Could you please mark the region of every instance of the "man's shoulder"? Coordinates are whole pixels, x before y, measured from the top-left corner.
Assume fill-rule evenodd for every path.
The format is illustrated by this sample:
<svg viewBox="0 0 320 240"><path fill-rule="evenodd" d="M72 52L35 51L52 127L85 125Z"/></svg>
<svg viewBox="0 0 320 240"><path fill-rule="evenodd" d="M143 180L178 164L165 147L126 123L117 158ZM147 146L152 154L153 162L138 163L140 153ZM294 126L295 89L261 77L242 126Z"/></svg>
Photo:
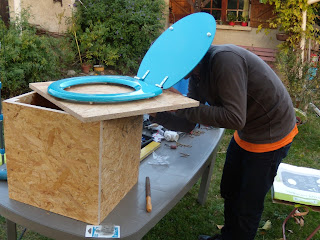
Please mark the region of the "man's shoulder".
<svg viewBox="0 0 320 240"><path fill-rule="evenodd" d="M234 59L236 55L237 56L243 59L245 59L245 55L246 55L244 51L242 51L246 49L243 49L238 46L231 44L226 44L222 45L211 45L208 52L210 57L209 58L209 59L213 59L213 58L221 60L226 60Z"/></svg>
<svg viewBox="0 0 320 240"><path fill-rule="evenodd" d="M211 45L210 49L208 50L212 53L225 52L233 52L238 54L239 52L241 53L244 49L236 45L230 44L224 44L222 45Z"/></svg>

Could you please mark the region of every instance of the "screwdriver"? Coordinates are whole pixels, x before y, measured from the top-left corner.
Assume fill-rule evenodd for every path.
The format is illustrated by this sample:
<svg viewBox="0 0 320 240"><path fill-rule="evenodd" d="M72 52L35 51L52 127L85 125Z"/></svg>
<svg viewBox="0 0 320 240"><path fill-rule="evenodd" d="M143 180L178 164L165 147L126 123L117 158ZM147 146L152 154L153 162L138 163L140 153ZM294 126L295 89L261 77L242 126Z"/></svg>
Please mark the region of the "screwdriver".
<svg viewBox="0 0 320 240"><path fill-rule="evenodd" d="M151 212L152 211L151 196L150 184L150 180L149 177L146 177L146 208L147 212Z"/></svg>

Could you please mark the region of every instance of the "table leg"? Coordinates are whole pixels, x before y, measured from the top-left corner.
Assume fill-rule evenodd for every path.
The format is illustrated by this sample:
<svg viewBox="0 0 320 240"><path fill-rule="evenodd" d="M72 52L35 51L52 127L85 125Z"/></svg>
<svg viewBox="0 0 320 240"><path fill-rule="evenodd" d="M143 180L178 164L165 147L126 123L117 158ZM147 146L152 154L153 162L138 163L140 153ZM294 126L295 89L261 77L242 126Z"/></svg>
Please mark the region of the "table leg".
<svg viewBox="0 0 320 240"><path fill-rule="evenodd" d="M294 216L295 213L298 208L297 206L296 208L294 208L288 216L287 216L282 225L283 239L285 240L287 239L285 233L285 227L286 223L290 218ZM318 225L318 227L308 236L306 240L311 240L311 239L320 229L320 225Z"/></svg>
<svg viewBox="0 0 320 240"><path fill-rule="evenodd" d="M320 224L310 235L306 240L311 240L311 239L320 229Z"/></svg>
<svg viewBox="0 0 320 240"><path fill-rule="evenodd" d="M16 240L17 238L16 225L17 224L13 222L8 219L6 219L7 231L7 240Z"/></svg>
<svg viewBox="0 0 320 240"><path fill-rule="evenodd" d="M199 191L198 196L198 202L202 205L204 205L206 201L210 184L211 178L213 171L214 166L218 149L217 149L210 155L209 159L211 159L210 162L209 166L207 167L202 175L202 177Z"/></svg>

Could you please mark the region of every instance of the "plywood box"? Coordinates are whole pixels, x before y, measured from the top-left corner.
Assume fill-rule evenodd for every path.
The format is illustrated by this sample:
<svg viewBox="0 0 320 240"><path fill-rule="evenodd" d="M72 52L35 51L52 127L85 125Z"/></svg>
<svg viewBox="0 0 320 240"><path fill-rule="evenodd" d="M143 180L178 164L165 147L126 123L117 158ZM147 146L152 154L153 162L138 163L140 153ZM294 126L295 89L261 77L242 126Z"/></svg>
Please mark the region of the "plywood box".
<svg viewBox="0 0 320 240"><path fill-rule="evenodd" d="M18 96L4 101L3 106L6 153L7 161L9 198L46 210L95 225L100 224L104 219L137 182L139 172L142 123L142 117L143 113L162 111L197 106L198 102L170 92L166 92L155 98L140 101L114 104L83 104L59 100L47 94L47 87L50 83L35 83L31 87L37 91ZM102 86L95 86L94 92L100 91ZM81 90L85 92L93 86L87 86Z"/></svg>
<svg viewBox="0 0 320 240"><path fill-rule="evenodd" d="M22 202L62 215L93 224L99 224L133 186L137 182L139 165L142 122L141 116L137 116L90 123L83 123L69 114L59 109L38 94L33 92L3 102L3 108L5 119L5 132L7 159L9 194L10 198Z"/></svg>

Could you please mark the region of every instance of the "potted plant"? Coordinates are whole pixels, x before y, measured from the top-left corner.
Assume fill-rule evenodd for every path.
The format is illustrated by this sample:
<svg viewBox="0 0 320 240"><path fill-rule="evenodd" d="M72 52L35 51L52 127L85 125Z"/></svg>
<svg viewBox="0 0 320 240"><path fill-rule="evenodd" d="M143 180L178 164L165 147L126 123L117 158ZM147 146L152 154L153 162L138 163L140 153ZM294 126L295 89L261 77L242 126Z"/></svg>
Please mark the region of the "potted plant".
<svg viewBox="0 0 320 240"><path fill-rule="evenodd" d="M80 59L82 67L84 73L89 73L89 71L94 64L94 71L100 72L104 71L104 64L109 63L110 53L111 52L110 47L111 48L110 44L106 44L106 36L109 30L103 23L97 23L88 27L83 31L78 32L78 42L81 59Z"/></svg>
<svg viewBox="0 0 320 240"><path fill-rule="evenodd" d="M94 67L94 71L99 73L103 72L106 66L115 66L116 61L119 57L118 50L109 43L105 43L107 42L106 38L109 31L109 28L103 23L98 23L89 26L85 29L86 30L79 35L80 50L84 59L83 62L89 62Z"/></svg>
<svg viewBox="0 0 320 240"><path fill-rule="evenodd" d="M94 60L96 64L95 66L94 64L94 71L99 72L103 72L105 67L110 67L115 66L116 62L116 61L119 58L118 49L117 49L113 47L109 44L96 44L94 48L93 55Z"/></svg>
<svg viewBox="0 0 320 240"><path fill-rule="evenodd" d="M227 17L229 25L234 26L235 24L235 22L237 18L236 14L233 12L229 12L227 15Z"/></svg>
<svg viewBox="0 0 320 240"><path fill-rule="evenodd" d="M246 16L241 16L243 15L239 16L239 21L241 22L240 25L243 26L248 26L248 17Z"/></svg>
<svg viewBox="0 0 320 240"><path fill-rule="evenodd" d="M314 27L317 18L316 9L315 10L316 5L314 4L309 5L306 1L298 2L300 1L269 0L266 2L274 7L274 17L270 19L269 24L269 28L265 31L267 34L269 29L278 29L280 33L276 35L278 40L283 41L282 45L296 49L300 49L300 45L302 36L308 39L319 41L320 39L319 30ZM306 8L306 27L304 31L302 28L302 13ZM262 25L258 27L258 29L262 29Z"/></svg>
<svg viewBox="0 0 320 240"><path fill-rule="evenodd" d="M86 61L87 62L83 62L81 65L81 68L83 73L88 74L90 71L92 67L92 64L90 62Z"/></svg>
<svg viewBox="0 0 320 240"><path fill-rule="evenodd" d="M94 71L100 73L104 72L104 65L98 64L97 64L93 66Z"/></svg>
<svg viewBox="0 0 320 240"><path fill-rule="evenodd" d="M79 59L82 71L82 72L87 74L89 73L92 66L93 57L92 48L93 45L92 42L93 39L92 34L89 29L82 30L77 22L79 21L78 16L74 15L71 16L73 17L67 18L67 23L71 26L69 30L69 32L73 35L74 41L74 46L78 54Z"/></svg>
<svg viewBox="0 0 320 240"><path fill-rule="evenodd" d="M283 32L279 32L277 33L276 34L276 39L279 41L286 41L288 39L289 35L287 33Z"/></svg>
<svg viewBox="0 0 320 240"><path fill-rule="evenodd" d="M93 54L92 47L93 49L92 37L92 33L89 31L84 31L86 32L81 32L79 35L79 39L78 43L79 45L80 59L82 71L87 74L89 73L91 68L92 68L93 58Z"/></svg>

